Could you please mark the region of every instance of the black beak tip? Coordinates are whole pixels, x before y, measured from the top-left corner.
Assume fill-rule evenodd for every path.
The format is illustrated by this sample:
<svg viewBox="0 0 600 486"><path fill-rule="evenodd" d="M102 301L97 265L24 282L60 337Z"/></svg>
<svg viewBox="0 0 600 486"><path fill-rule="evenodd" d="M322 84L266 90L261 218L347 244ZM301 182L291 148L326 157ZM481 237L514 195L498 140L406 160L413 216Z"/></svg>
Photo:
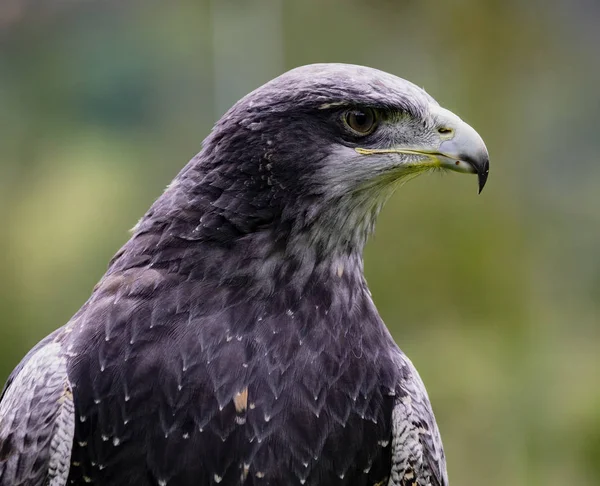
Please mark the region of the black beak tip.
<svg viewBox="0 0 600 486"><path fill-rule="evenodd" d="M461 155L460 159L466 162L471 165L474 171L478 177L478 193L481 193L487 181L489 173L489 155L485 152L477 155L478 156Z"/></svg>
<svg viewBox="0 0 600 486"><path fill-rule="evenodd" d="M479 188L478 193L479 195L481 193L487 181L489 173L489 158L486 157L484 164L478 164L474 166L476 170L478 178L478 184Z"/></svg>

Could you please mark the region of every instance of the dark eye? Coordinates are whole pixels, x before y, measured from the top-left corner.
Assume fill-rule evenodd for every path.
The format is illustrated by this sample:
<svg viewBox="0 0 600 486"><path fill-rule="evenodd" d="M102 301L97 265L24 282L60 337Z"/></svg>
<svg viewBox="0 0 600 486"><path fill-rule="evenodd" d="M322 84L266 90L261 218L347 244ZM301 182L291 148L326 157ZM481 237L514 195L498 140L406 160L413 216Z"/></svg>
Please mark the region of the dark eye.
<svg viewBox="0 0 600 486"><path fill-rule="evenodd" d="M345 113L344 118L346 124L352 131L359 135L367 135L373 132L377 125L377 119L375 111L370 108L365 108L363 109L354 109Z"/></svg>
<svg viewBox="0 0 600 486"><path fill-rule="evenodd" d="M448 134L452 133L452 129L450 128L445 127L441 127L439 128L438 129L438 133L443 134Z"/></svg>

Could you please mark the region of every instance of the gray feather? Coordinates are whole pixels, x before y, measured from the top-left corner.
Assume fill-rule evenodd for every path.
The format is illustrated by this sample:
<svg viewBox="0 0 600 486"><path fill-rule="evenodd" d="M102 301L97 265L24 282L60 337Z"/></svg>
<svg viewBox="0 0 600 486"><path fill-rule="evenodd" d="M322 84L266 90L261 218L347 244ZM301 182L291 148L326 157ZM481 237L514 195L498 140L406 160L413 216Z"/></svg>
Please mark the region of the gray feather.
<svg viewBox="0 0 600 486"><path fill-rule="evenodd" d="M403 363L410 375L401 383L402 394L396 401L392 415L392 467L388 486L448 486L446 463L440 435L425 387L415 368L406 356L401 356Z"/></svg>
<svg viewBox="0 0 600 486"><path fill-rule="evenodd" d="M68 476L74 429L74 409L72 391L66 372L66 360L62 353L60 343L53 342L42 347L24 364L5 391L0 407L0 486L65 486Z"/></svg>

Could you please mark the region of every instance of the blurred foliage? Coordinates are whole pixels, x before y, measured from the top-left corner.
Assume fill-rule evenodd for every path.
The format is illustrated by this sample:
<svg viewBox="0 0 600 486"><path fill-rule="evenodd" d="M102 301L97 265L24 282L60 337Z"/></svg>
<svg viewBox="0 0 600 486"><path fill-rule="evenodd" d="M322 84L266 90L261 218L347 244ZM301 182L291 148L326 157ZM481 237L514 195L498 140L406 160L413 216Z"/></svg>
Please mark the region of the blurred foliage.
<svg viewBox="0 0 600 486"><path fill-rule="evenodd" d="M219 115L242 95L290 67L311 62L336 61L369 65L394 73L425 87L439 102L461 115L481 133L491 153L491 177L483 194L477 198L474 179L455 175L423 177L404 186L385 208L366 254L367 274L376 303L402 349L413 359L428 386L445 442L452 482L463 486L597 484L600 473L600 228L599 155L600 91L600 6L585 0L437 1L279 0L148 1L2 0L0 7L0 213L4 222L0 235L0 378L5 378L28 349L50 331L65 323L83 302L140 215L195 152Z"/></svg>

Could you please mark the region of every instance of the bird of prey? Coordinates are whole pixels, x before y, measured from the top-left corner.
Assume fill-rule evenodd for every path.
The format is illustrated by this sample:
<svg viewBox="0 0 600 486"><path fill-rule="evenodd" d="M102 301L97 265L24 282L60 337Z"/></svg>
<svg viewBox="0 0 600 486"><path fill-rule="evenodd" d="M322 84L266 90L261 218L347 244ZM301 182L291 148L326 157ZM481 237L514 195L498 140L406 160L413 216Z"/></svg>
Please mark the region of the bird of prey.
<svg viewBox="0 0 600 486"><path fill-rule="evenodd" d="M410 360L398 348L376 310L363 274L362 250L384 202L404 179L437 168L477 174L480 191L488 177L489 159L484 143L476 131L412 83L375 69L344 64L319 64L296 68L262 86L236 103L216 124L199 153L183 169L133 229L131 238L116 254L91 296L70 321L37 344L10 375L0 402L0 486L212 486L332 486L443 486L448 485L444 452L426 390Z"/></svg>

